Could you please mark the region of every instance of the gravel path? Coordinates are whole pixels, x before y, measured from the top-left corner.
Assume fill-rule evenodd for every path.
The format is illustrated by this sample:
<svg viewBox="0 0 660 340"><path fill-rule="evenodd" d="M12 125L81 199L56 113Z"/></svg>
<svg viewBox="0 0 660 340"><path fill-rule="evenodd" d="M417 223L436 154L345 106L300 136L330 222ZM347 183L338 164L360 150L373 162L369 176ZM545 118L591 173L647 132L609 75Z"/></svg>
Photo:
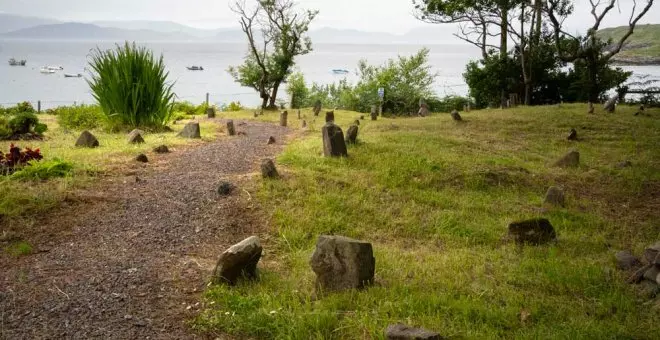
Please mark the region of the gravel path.
<svg viewBox="0 0 660 340"><path fill-rule="evenodd" d="M269 124L236 121L238 130L246 134L179 150L167 155L150 155L151 163L144 165L135 164L129 175L104 180L92 189L74 194L73 202L50 214L38 225L42 239L34 241L38 253L16 259L0 256L0 339L87 339L91 338L118 339L187 339L205 337L193 333L186 323L196 314L200 295L209 279L216 259L226 247L250 235L263 231L266 221L241 185L259 171L260 159L273 156L280 151L287 132L286 128ZM238 185L230 197L220 197L216 192L218 184L223 178ZM266 140L272 135L278 141L275 145L267 145Z"/></svg>

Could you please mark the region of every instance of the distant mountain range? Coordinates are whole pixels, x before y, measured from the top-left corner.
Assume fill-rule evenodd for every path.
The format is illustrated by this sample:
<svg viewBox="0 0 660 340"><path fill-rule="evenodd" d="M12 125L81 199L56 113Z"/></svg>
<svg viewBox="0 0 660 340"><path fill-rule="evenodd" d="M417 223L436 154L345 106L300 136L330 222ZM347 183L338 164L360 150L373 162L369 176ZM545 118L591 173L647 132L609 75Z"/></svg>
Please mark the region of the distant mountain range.
<svg viewBox="0 0 660 340"><path fill-rule="evenodd" d="M12 15L0 13L0 38L25 39L72 40L99 40L174 41L202 41L206 40L231 43L241 43L245 41L244 33L239 28L229 28L210 30L199 29L168 21L100 21L87 23L71 22L60 22L56 20ZM431 25L415 29L403 35L398 35L381 32L370 32L329 28L312 29L310 35L314 43L373 44L388 44L392 43L403 44L425 44L458 42L452 36L454 29L446 26Z"/></svg>

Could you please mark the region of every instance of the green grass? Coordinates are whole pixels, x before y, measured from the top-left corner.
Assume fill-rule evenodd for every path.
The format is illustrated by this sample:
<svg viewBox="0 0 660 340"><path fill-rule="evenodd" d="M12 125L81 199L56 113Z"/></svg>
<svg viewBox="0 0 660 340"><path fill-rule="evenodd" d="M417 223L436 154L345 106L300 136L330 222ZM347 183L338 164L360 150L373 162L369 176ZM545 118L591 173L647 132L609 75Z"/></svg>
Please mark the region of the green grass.
<svg viewBox="0 0 660 340"><path fill-rule="evenodd" d="M649 57L657 59L660 59L660 24L646 24L644 25L638 25L633 34L628 40L619 55L614 59L642 57ZM619 27L602 29L597 34L602 38L606 40L611 38L616 43L628 30L628 26L623 26Z"/></svg>
<svg viewBox="0 0 660 340"><path fill-rule="evenodd" d="M270 236L261 264L262 280L233 287L211 286L205 296L205 311L193 322L196 328L204 332L268 339L381 339L388 324L399 322L436 330L447 336L459 338L548 338L571 339L619 338L651 338L660 331L658 306L644 305L645 297L633 286L625 284L625 275L614 270L613 253L628 248L639 254L643 248L659 239L660 177L660 111L650 111L653 117L633 117L634 108L620 107L616 114L585 115L586 105L567 105L464 113L465 124L455 124L446 113L426 118L365 120L360 127L359 145L349 147L349 159L324 159L320 136L321 116L300 137L290 143L276 161L283 179L262 182L258 196L263 206L272 214ZM309 260L319 234L339 234L373 242L376 255L376 284L368 289L316 297ZM508 223L520 218L547 217L558 231L559 241L556 245L519 248L502 240ZM563 186L567 195L567 208L540 210L545 190L552 185ZM582 166L575 169L551 168L551 163L572 148L580 150ZM337 121L344 129L361 114L338 110ZM572 127L577 129L581 142L569 142L565 138ZM614 164L629 159L634 166L615 171ZM258 120L277 121L278 113L267 113ZM300 126L294 112L289 114L289 126ZM225 115L240 118L251 118L250 112ZM310 110L302 111L311 122Z"/></svg>
<svg viewBox="0 0 660 340"><path fill-rule="evenodd" d="M20 242L15 242L5 247L5 251L9 254L15 257L18 257L31 254L33 250L32 246L28 243L24 241L18 241Z"/></svg>
<svg viewBox="0 0 660 340"><path fill-rule="evenodd" d="M11 143L22 147L40 148L45 160L35 163L35 167L28 167L10 176L0 176L0 219L28 219L54 207L63 200L68 192L92 182L99 174L120 172L132 163L135 156L140 153L151 153L154 147L163 144L173 147L199 142L176 137L186 122L180 122L171 126L174 131L162 133L149 133L144 136L145 144L133 145L127 143L127 135L123 133L112 133L101 130L91 130L100 142L100 147L92 149L73 147L81 132L67 129L59 126L54 115L39 115L40 121L47 124L49 128L43 141L0 141L0 150L8 151ZM219 127L214 123L201 121L202 142L214 140L218 134ZM15 228L21 228L19 222Z"/></svg>

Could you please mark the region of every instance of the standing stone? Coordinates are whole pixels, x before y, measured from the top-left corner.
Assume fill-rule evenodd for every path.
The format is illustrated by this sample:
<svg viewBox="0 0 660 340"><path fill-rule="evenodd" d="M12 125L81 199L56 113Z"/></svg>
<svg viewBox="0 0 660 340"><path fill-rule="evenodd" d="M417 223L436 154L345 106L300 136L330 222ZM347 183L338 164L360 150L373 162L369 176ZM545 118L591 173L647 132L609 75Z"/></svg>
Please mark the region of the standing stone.
<svg viewBox="0 0 660 340"><path fill-rule="evenodd" d="M369 243L340 236L333 236L321 235L317 242L315 251L311 259L310 264L317 277L316 284L317 288L323 291L338 291L363 288L373 282L375 271L375 260L372 245Z"/></svg>
<svg viewBox="0 0 660 340"><path fill-rule="evenodd" d="M578 151L574 150L572 150L554 163L553 166L558 167L575 167L579 166L579 161L580 155Z"/></svg>
<svg viewBox="0 0 660 340"><path fill-rule="evenodd" d="M348 155L343 133L342 129L338 126L331 122L325 124L322 128L322 132L324 151L324 155L327 157L347 157Z"/></svg>
<svg viewBox="0 0 660 340"><path fill-rule="evenodd" d="M136 156L135 160L139 162L146 163L148 162L148 157L144 154L138 154L140 155Z"/></svg>
<svg viewBox="0 0 660 340"><path fill-rule="evenodd" d="M637 116L641 114L645 114L644 113L645 108L643 104L641 106L640 104L639 110L634 113L634 116Z"/></svg>
<svg viewBox="0 0 660 340"><path fill-rule="evenodd" d="M326 111L325 119L326 123L330 122L334 122L335 118L334 115L334 111L328 111L327 113Z"/></svg>
<svg viewBox="0 0 660 340"><path fill-rule="evenodd" d="M261 109L259 113L259 115L263 115L264 113L263 109Z"/></svg>
<svg viewBox="0 0 660 340"><path fill-rule="evenodd" d="M547 204L564 207L565 203L565 198L563 190L557 187L553 186L548 189L548 190L545 196L544 203Z"/></svg>
<svg viewBox="0 0 660 340"><path fill-rule="evenodd" d="M142 131L138 129L133 129L128 135L128 143L131 144L140 144L145 142L142 136Z"/></svg>
<svg viewBox="0 0 660 340"><path fill-rule="evenodd" d="M275 144L276 142L275 138L272 136L270 136L267 142L268 145Z"/></svg>
<svg viewBox="0 0 660 340"><path fill-rule="evenodd" d="M320 100L317 100L314 105L313 110L314 116L318 116L320 113L322 108L322 104Z"/></svg>
<svg viewBox="0 0 660 340"><path fill-rule="evenodd" d="M544 244L556 239L556 234L554 228L548 220L544 218L534 219L511 223L508 227L509 236L513 238L517 244L525 244L527 243L535 245Z"/></svg>
<svg viewBox="0 0 660 340"><path fill-rule="evenodd" d="M619 96L618 94L615 94L612 98L608 99L604 105L604 108L607 112L612 113L615 111L616 105L617 100L618 102Z"/></svg>
<svg viewBox="0 0 660 340"><path fill-rule="evenodd" d="M228 120L226 124L227 130L228 135L230 136L234 136L236 133L234 124L233 120Z"/></svg>
<svg viewBox="0 0 660 340"><path fill-rule="evenodd" d="M653 264L656 260L659 253L660 255L660 241L646 248L644 252L644 256L645 260Z"/></svg>
<svg viewBox="0 0 660 340"><path fill-rule="evenodd" d="M270 159L263 159L261 165L261 169L262 177L265 178L277 178L280 176L279 175L275 166L274 162Z"/></svg>
<svg viewBox="0 0 660 340"><path fill-rule="evenodd" d="M385 334L387 340L438 340L442 339L439 334L440 333L430 331L422 328L415 328L407 326L403 324L395 324L387 327Z"/></svg>
<svg viewBox="0 0 660 340"><path fill-rule="evenodd" d="M642 265L640 261L628 251L618 251L615 255L617 266L618 269L623 270L629 270L638 267Z"/></svg>
<svg viewBox="0 0 660 340"><path fill-rule="evenodd" d="M216 116L215 108L213 107L208 107L206 110L207 117L210 118L215 118Z"/></svg>
<svg viewBox="0 0 660 340"><path fill-rule="evenodd" d="M370 114L372 122L377 120L378 112L378 107L376 105L372 105Z"/></svg>
<svg viewBox="0 0 660 340"><path fill-rule="evenodd" d="M356 144L357 142L358 130L358 126L356 125L352 125L347 129L346 136L346 143L351 144Z"/></svg>
<svg viewBox="0 0 660 340"><path fill-rule="evenodd" d="M577 132L574 128L572 129L571 129L569 134L566 140L575 141L578 139L577 136Z"/></svg>
<svg viewBox="0 0 660 340"><path fill-rule="evenodd" d="M180 137L187 138L201 138L200 127L199 123L197 122L190 122L185 125L183 129L179 134Z"/></svg>
<svg viewBox="0 0 660 340"><path fill-rule="evenodd" d="M297 111L298 120L302 119L301 116L301 111L299 108Z"/></svg>
<svg viewBox="0 0 660 340"><path fill-rule="evenodd" d="M222 253L218 261L214 270L213 279L214 283L226 283L233 285L242 277L249 279L253 279L257 277L257 265L262 254L262 248L260 244L259 237L252 236L234 245Z"/></svg>
<svg viewBox="0 0 660 340"><path fill-rule="evenodd" d="M364 120L365 118L364 114L363 116L362 114L360 117L360 120Z"/></svg>
<svg viewBox="0 0 660 340"><path fill-rule="evenodd" d="M255 110L254 114L254 118L257 118L258 116L258 114Z"/></svg>
<svg viewBox="0 0 660 340"><path fill-rule="evenodd" d="M454 121L462 121L462 118L457 110L453 110L451 113L451 116Z"/></svg>
<svg viewBox="0 0 660 340"><path fill-rule="evenodd" d="M282 111L280 114L280 126L285 127L287 126L288 112L289 111Z"/></svg>
<svg viewBox="0 0 660 340"><path fill-rule="evenodd" d="M88 131L84 130L81 134L77 140L75 144L76 147L82 147L95 148L99 146L99 142L94 135L93 135Z"/></svg>
<svg viewBox="0 0 660 340"><path fill-rule="evenodd" d="M169 153L169 150L167 146L165 145L160 145L153 149L154 152L160 154Z"/></svg>
<svg viewBox="0 0 660 340"><path fill-rule="evenodd" d="M354 122L354 126L355 125L359 126L360 124L360 120L356 119Z"/></svg>
<svg viewBox="0 0 660 340"><path fill-rule="evenodd" d="M651 266L645 273L643 277L644 277L644 279L657 283L657 279L660 274L660 270L659 266Z"/></svg>
<svg viewBox="0 0 660 340"><path fill-rule="evenodd" d="M307 124L305 120L303 120L301 125L303 129L306 129L307 128Z"/></svg>
<svg viewBox="0 0 660 340"><path fill-rule="evenodd" d="M418 116L424 117L428 115L429 115L430 110L429 112L428 104L422 99L420 99L419 105Z"/></svg>

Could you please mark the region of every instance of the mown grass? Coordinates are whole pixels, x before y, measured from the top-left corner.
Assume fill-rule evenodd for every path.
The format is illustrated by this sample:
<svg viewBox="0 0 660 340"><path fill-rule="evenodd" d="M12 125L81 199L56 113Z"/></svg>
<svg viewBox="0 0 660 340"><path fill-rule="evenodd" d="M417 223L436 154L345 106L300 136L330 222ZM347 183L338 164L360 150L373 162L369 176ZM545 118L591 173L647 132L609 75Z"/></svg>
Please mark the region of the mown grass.
<svg viewBox="0 0 660 340"><path fill-rule="evenodd" d="M132 163L135 156L140 153L151 154L154 147L163 144L169 147L199 142L176 137L186 122L180 122L171 126L174 131L162 133L149 133L144 136L145 144L132 145L127 142L127 135L123 133L112 133L101 130L91 130L100 142L100 147L92 149L74 147L75 143L81 131L70 130L59 126L55 115L39 115L40 121L49 125L43 141L0 141L0 150L9 151L9 145L13 143L21 147L39 148L44 156L44 160L11 176L0 176L0 220L3 229L19 229L26 224L25 219L30 219L56 206L63 200L66 194L91 182L100 174L121 170ZM202 142L215 139L219 133L216 123L201 121ZM13 230L25 237L30 237L30 230Z"/></svg>
<svg viewBox="0 0 660 340"><path fill-rule="evenodd" d="M560 338L564 339L651 338L660 331L658 304L644 304L647 298L614 269L613 255L616 250L629 248L637 253L660 238L660 149L660 111L651 111L652 117L632 117L634 108L620 107L616 114L587 115L583 104L463 113L466 123L454 123L446 113L426 118L365 120L360 127L359 145L349 147L349 159L324 159L319 130L323 119L319 116L302 137L291 142L277 160L283 179L263 182L258 197L272 215L272 236L261 264L261 281L241 284L236 287L212 286L205 295L205 309L193 324L201 331L244 337L280 339L381 339L388 324L399 322L436 330L445 336L460 338ZM339 234L373 242L376 255L376 284L366 290L319 296L314 292L314 276L308 262L319 234ZM520 218L547 217L558 231L559 241L554 245L520 248L502 240L508 223ZM543 193L551 184L563 187L567 195L567 208L542 208ZM574 169L552 168L549 164L571 149L580 150L582 166ZM345 129L360 113L337 111L337 122ZM565 139L570 128L577 128L580 141L571 143ZM275 121L280 115L268 112L258 120ZM624 160L632 161L632 167L618 170L615 165ZM290 112L289 126L301 124ZM250 111L231 115L249 119ZM309 109L302 111L310 119Z"/></svg>

